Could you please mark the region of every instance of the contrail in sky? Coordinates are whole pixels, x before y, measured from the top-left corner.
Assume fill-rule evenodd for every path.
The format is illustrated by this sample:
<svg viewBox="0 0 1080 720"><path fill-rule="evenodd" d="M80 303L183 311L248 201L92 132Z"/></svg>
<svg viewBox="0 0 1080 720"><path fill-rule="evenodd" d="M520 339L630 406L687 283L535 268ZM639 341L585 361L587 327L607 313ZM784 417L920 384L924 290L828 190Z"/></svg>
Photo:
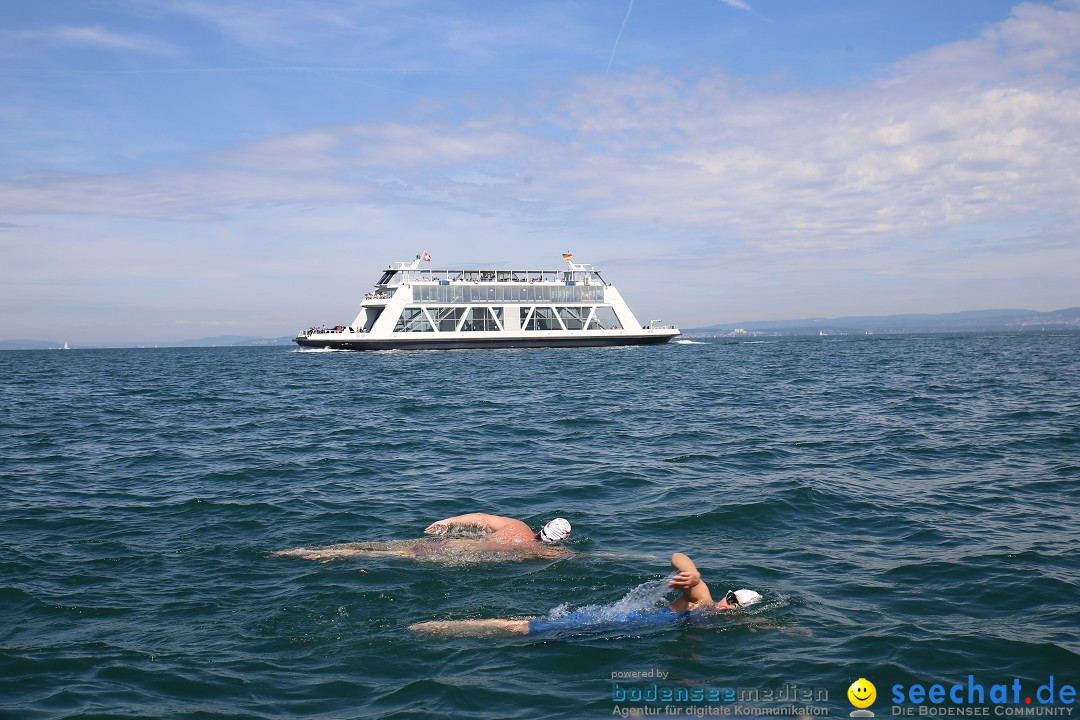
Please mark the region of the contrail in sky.
<svg viewBox="0 0 1080 720"><path fill-rule="evenodd" d="M610 56L606 71L605 72L609 71L615 56L619 42L632 12L633 6L633 0L629 0L629 3L627 11L621 26Z"/></svg>

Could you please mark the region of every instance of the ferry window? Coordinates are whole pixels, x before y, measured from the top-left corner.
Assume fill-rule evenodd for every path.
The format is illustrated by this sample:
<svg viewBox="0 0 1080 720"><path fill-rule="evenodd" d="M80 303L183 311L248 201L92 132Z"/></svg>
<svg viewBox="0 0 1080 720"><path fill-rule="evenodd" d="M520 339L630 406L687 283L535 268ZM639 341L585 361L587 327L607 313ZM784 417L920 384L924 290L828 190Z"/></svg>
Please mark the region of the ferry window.
<svg viewBox="0 0 1080 720"><path fill-rule="evenodd" d="M462 326L462 331L490 331L499 330L494 318L487 307L479 307L471 309Z"/></svg>
<svg viewBox="0 0 1080 720"><path fill-rule="evenodd" d="M431 332L432 328L427 316L424 312L423 308L415 307L410 308L405 308L398 320L394 330L396 332Z"/></svg>
<svg viewBox="0 0 1080 720"><path fill-rule="evenodd" d="M567 330L580 330L584 328L588 317L590 308L570 307L558 307L557 310L559 316L562 320Z"/></svg>
<svg viewBox="0 0 1080 720"><path fill-rule="evenodd" d="M547 318L541 320L541 329L555 330L564 329L554 309L555 308L543 308L546 312Z"/></svg>
<svg viewBox="0 0 1080 720"><path fill-rule="evenodd" d="M549 307L536 307L526 326L524 326L524 330L557 330L562 329L554 309Z"/></svg>
<svg viewBox="0 0 1080 720"><path fill-rule="evenodd" d="M458 307L435 307L430 310L435 325L440 332L452 332L457 329L457 325L464 313L464 308Z"/></svg>
<svg viewBox="0 0 1080 720"><path fill-rule="evenodd" d="M383 308L369 308L367 312L367 319L363 327L363 332L369 332L383 311Z"/></svg>
<svg viewBox="0 0 1080 720"><path fill-rule="evenodd" d="M603 330L608 329L623 329L614 311L610 306L604 306L596 308L594 319L590 323L588 329L599 329Z"/></svg>
<svg viewBox="0 0 1080 720"><path fill-rule="evenodd" d="M510 278L510 271L496 271L496 277L498 282L509 282Z"/></svg>
<svg viewBox="0 0 1080 720"><path fill-rule="evenodd" d="M493 329L501 330L504 328L503 315L503 307L494 307L490 309L498 323L498 327Z"/></svg>

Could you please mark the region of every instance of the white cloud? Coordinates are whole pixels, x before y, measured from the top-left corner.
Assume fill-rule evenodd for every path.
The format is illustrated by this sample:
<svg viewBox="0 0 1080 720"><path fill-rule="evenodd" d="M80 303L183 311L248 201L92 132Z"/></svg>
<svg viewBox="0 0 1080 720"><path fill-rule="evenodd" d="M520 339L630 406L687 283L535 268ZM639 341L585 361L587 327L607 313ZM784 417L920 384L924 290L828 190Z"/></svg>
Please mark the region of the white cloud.
<svg viewBox="0 0 1080 720"><path fill-rule="evenodd" d="M484 6L482 22L476 22L449 5L396 0L371 0L361 3L350 0L326 0L316 3L281 2L269 0L257 3L216 0L170 0L165 4L172 12L193 18L215 29L219 34L260 54L261 58L298 66L317 67L329 64L340 71L353 69L416 72L445 71L457 69L504 71L503 63L509 54L532 51L551 53L580 45L587 33L575 14L557 4Z"/></svg>
<svg viewBox="0 0 1080 720"><path fill-rule="evenodd" d="M56 28L35 36L64 44L160 55L172 55L177 53L177 48L158 39L141 34L119 33L100 26L66 26Z"/></svg>
<svg viewBox="0 0 1080 720"><path fill-rule="evenodd" d="M722 3L730 7L748 12L752 12L752 9L746 0L721 0Z"/></svg>

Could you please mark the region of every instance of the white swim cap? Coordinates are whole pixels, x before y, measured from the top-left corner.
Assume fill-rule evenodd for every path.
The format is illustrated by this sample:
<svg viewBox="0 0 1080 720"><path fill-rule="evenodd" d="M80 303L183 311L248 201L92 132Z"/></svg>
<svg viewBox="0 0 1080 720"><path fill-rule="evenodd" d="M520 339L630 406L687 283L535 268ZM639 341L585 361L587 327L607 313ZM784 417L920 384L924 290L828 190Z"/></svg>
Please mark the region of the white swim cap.
<svg viewBox="0 0 1080 720"><path fill-rule="evenodd" d="M753 590L745 589L741 589L734 592L740 606L745 606L759 602L763 599L761 595Z"/></svg>
<svg viewBox="0 0 1080 720"><path fill-rule="evenodd" d="M565 518L555 518L546 524L541 530L539 534L542 541L546 543L555 543L569 536L571 532L571 525Z"/></svg>

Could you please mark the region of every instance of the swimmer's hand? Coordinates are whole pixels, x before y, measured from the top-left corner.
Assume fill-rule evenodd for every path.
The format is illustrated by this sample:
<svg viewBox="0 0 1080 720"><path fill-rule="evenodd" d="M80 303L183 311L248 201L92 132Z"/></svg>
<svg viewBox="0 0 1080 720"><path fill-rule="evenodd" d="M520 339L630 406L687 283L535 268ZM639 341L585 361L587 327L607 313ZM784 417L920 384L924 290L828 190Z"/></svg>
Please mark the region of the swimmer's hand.
<svg viewBox="0 0 1080 720"><path fill-rule="evenodd" d="M686 571L684 570L674 575L668 584L670 587L682 590L688 590L698 585L701 581L701 577L700 572L695 571Z"/></svg>
<svg viewBox="0 0 1080 720"><path fill-rule="evenodd" d="M445 521L438 521L428 526L424 531L425 534L440 535L445 535L449 532L451 525Z"/></svg>

